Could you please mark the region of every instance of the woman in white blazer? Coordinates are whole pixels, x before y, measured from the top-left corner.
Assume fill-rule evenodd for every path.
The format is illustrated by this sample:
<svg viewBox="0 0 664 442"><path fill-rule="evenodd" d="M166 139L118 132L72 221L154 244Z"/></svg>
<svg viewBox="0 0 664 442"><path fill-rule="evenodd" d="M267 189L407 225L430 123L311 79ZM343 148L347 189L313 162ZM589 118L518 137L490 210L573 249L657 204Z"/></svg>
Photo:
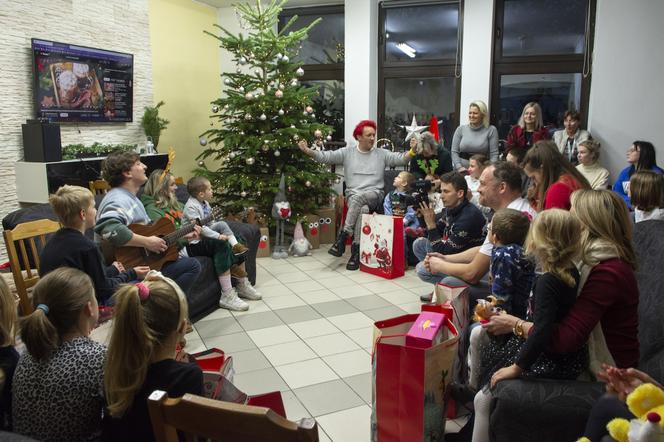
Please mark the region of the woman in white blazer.
<svg viewBox="0 0 664 442"><path fill-rule="evenodd" d="M581 142L591 138L589 131L579 129L581 117L578 112L571 110L564 113L564 125L565 129L556 131L553 136L553 140L562 155L569 160L572 164L577 165L578 163L578 147Z"/></svg>

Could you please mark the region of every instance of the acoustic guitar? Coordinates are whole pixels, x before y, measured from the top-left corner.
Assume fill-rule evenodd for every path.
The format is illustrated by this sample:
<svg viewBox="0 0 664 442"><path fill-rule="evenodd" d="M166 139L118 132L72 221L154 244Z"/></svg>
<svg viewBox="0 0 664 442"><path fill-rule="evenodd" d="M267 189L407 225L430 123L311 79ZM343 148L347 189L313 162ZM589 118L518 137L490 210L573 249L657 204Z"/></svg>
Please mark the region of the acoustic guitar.
<svg viewBox="0 0 664 442"><path fill-rule="evenodd" d="M146 265L155 270L160 270L164 264L174 261L178 259L178 251L177 242L193 231L195 225L203 226L222 217L220 208L214 208L209 215L201 219L197 219L177 229L175 227L172 221L166 217L161 218L152 224L147 225L143 224L132 224L128 226L131 231L142 236L157 236L163 238L168 247L166 251L159 253L152 252L145 248L132 246L123 246L116 248L114 252L115 260L120 262L127 268L132 268L138 266Z"/></svg>

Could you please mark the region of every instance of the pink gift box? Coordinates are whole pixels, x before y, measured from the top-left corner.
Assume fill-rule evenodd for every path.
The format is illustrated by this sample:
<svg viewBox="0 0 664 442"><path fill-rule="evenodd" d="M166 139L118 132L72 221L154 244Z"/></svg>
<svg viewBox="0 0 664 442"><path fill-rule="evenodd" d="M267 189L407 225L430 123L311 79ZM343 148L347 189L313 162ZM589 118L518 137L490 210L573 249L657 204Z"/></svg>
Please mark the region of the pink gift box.
<svg viewBox="0 0 664 442"><path fill-rule="evenodd" d="M417 319L406 334L405 343L408 346L423 348L427 348L441 342L444 328L445 317L443 314L429 311L424 311L419 314Z"/></svg>

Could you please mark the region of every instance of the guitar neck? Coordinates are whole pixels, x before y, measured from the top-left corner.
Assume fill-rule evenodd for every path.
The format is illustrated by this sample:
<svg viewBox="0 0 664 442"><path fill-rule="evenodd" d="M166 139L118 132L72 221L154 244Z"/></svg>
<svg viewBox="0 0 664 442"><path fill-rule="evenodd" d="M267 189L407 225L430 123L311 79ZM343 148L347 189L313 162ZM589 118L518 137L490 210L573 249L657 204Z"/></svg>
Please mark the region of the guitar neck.
<svg viewBox="0 0 664 442"><path fill-rule="evenodd" d="M193 232L195 226L198 225L204 226L214 219L215 215L211 214L201 219L194 220L190 223L182 227L167 235L163 236L163 238L166 242L168 246L172 245L192 232Z"/></svg>

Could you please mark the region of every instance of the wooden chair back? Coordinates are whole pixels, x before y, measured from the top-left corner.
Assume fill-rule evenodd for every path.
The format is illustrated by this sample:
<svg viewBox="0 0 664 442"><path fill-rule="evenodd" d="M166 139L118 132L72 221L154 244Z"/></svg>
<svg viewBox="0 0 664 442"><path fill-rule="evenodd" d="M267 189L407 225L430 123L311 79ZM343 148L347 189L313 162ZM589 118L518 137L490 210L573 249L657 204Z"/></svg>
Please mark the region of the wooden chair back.
<svg viewBox="0 0 664 442"><path fill-rule="evenodd" d="M103 194L107 193L108 190L110 190L110 186L108 182L102 179L99 180L89 181L89 188L91 192L95 195L99 194Z"/></svg>
<svg viewBox="0 0 664 442"><path fill-rule="evenodd" d="M316 421L310 418L303 419L298 423L290 421L267 408L224 402L189 394L185 394L182 398L169 398L165 391L155 390L148 399L148 406L156 442L178 442L178 431L184 436L184 440L191 442L197 441L199 436L214 441L235 442L255 441L286 442L318 442L318 429Z"/></svg>
<svg viewBox="0 0 664 442"><path fill-rule="evenodd" d="M19 305L22 316L32 313L33 309L27 290L32 287L38 282L40 265L39 254L46 244L46 235L57 231L61 227L58 222L47 219L43 219L19 224L13 229L3 232L11 269L19 298ZM38 249L36 240L40 240Z"/></svg>

